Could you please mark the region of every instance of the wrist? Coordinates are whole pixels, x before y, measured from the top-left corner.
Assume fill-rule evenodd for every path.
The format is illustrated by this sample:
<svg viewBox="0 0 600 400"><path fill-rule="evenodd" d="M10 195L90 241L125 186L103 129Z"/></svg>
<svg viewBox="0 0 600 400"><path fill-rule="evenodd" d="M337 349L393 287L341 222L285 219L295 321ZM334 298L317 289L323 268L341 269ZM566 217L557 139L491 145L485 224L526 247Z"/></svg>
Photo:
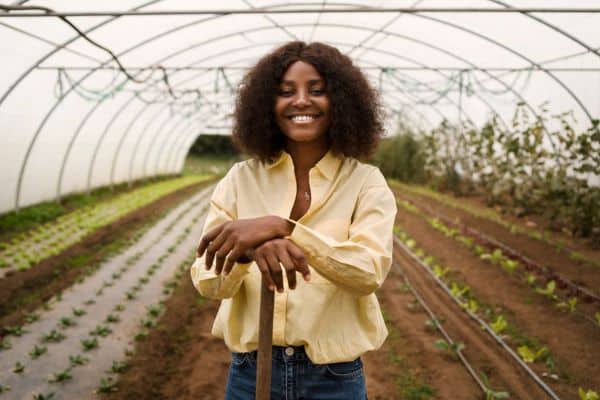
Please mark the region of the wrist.
<svg viewBox="0 0 600 400"><path fill-rule="evenodd" d="M273 231L276 237L282 238L290 235L294 228L294 224L286 219L280 217L274 216L273 219Z"/></svg>

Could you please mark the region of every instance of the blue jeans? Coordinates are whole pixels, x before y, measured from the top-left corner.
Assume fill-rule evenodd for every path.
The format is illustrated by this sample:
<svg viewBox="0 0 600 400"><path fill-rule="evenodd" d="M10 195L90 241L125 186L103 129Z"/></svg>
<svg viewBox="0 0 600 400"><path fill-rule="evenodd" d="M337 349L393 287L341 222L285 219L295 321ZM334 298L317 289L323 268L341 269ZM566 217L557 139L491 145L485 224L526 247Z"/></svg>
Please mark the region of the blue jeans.
<svg viewBox="0 0 600 400"><path fill-rule="evenodd" d="M361 358L348 362L325 364L313 364L306 354L303 347L283 347L273 346L271 400L367 400L366 390ZM225 396L225 400L251 400L255 399L257 351L246 353L232 353L232 360L228 376Z"/></svg>

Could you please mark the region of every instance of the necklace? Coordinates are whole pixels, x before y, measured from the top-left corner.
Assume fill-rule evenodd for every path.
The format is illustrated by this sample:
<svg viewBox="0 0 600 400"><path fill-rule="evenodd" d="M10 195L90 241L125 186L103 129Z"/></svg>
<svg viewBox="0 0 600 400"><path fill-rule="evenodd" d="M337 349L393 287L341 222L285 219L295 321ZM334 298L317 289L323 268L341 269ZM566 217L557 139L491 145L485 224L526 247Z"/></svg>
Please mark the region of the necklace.
<svg viewBox="0 0 600 400"><path fill-rule="evenodd" d="M304 194L305 200L309 201L310 199L310 193L308 191L304 191Z"/></svg>

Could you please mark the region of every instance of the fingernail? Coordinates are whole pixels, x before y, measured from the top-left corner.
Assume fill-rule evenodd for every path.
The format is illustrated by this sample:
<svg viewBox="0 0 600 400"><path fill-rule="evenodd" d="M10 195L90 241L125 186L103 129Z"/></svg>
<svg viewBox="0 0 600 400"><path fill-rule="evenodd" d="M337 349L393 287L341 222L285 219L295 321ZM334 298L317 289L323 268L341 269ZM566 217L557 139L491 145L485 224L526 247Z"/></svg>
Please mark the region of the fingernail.
<svg viewBox="0 0 600 400"><path fill-rule="evenodd" d="M305 281L308 281L306 282L310 281L311 277L310 275L305 275L304 277Z"/></svg>
<svg viewBox="0 0 600 400"><path fill-rule="evenodd" d="M270 285L268 286L269 290L274 291L275 287L272 285Z"/></svg>

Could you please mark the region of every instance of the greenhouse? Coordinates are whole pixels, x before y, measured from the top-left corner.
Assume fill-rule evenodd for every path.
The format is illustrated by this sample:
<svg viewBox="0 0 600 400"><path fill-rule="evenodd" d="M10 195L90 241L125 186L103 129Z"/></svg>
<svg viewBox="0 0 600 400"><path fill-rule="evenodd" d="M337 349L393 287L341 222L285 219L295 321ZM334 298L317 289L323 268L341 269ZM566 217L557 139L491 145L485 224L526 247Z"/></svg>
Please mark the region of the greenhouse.
<svg viewBox="0 0 600 400"><path fill-rule="evenodd" d="M359 354L366 390L373 399L598 399L600 390L600 3L589 0L457 0L318 1L314 2L131 0L93 2L0 0L0 48L3 68L0 77L0 229L0 399L109 399L222 399L231 384L236 353L247 354L256 347L247 326L240 337L252 344L234 346L228 333L214 334L226 311L232 313L226 329L241 329L255 313L243 312L237 296L207 296L192 263L214 256L208 242L218 209L232 221L275 214L296 228L245 248L244 257L271 240L283 240L307 258L311 280L303 283L298 265L298 293L311 285L336 292L333 303L316 303L312 318L343 314L361 301L368 319L380 312L386 340ZM258 68L278 70L272 55L282 46L297 41L324 44L351 60L356 75L332 73L310 60L323 57L323 49L290 65L307 64L327 87L324 95L311 90L307 109L345 98L346 115L338 115L342 103L332 104L331 128L369 120L371 109L361 108L375 93L381 136L371 141L326 132L328 147L346 149L339 172L350 158L386 178L375 185L388 190L372 198L373 208L390 217L389 266L378 266L378 249L387 246L380 231L368 231L381 242L370 244L368 234L357 233L360 206L368 202L360 180L332 172L335 152L314 159L304 185L286 126L320 126L321 115L285 114L290 122L279 122L278 104L302 104L292 92L279 91L267 122L279 130L297 173L290 197L276 180L265 171L253 185L244 171L275 152L253 150L239 121L259 121L261 116L249 116L242 101L260 102L271 89ZM285 279L285 294L274 293L275 313L269 320L268 351L304 349L313 361L317 358L311 339L349 353L369 335L340 333L341 343L318 322L307 338L297 339L289 327L283 339L278 336L279 323L293 327L295 273ZM365 294L330 269L375 270L376 285ZM327 209L317 171L341 194L336 207L347 208L350 227L341 233L344 218ZM352 243L367 252L354 259L373 261L364 267L336 255ZM258 259L236 258L231 275L246 268L265 274ZM249 278L240 278L246 301L254 305ZM393 196L397 215L379 204L388 192ZM285 84L293 68L286 64L274 84ZM258 359L258 374L278 375ZM354 189L361 200L353 204L342 188ZM270 133L264 135L264 149L278 146ZM280 398L323 398L313 392ZM265 88L253 97L246 88ZM235 213L217 202L235 204ZM361 73L370 89L360 88ZM327 62L344 64L332 55ZM330 355L324 344L319 355Z"/></svg>

